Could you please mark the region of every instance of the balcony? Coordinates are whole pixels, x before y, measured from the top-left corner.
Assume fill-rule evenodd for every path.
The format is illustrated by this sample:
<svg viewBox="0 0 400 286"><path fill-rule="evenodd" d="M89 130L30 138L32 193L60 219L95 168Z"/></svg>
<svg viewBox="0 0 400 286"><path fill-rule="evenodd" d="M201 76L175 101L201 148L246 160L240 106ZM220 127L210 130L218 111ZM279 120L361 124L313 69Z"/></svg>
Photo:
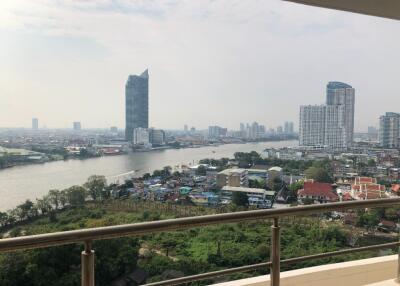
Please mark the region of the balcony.
<svg viewBox="0 0 400 286"><path fill-rule="evenodd" d="M233 285L269 285L273 286L286 285L316 285L320 286L329 285L367 285L375 283L384 283L379 285L400 285L394 280L398 275L396 270L398 263L397 255L305 268L281 273L280 267L301 262L359 252L364 251L397 248L400 246L400 242L395 242L341 250L337 251L281 260L280 255L280 219L289 216L299 216L341 210L358 209L395 206L400 205L400 198L393 199L383 199L343 202L317 205L301 206L283 209L275 209L246 211L157 221L61 232L4 239L0 239L0 252L5 252L77 243L83 243L85 247L81 255L81 286L95 286L95 253L92 247L92 241L128 236L138 236L166 231L179 230L205 226L254 220L272 220L271 245L270 260L262 263L205 273L147 284L147 286L175 285L214 278L241 272L247 272L259 269L270 269L270 275L241 280L220 284L224 286Z"/></svg>
<svg viewBox="0 0 400 286"><path fill-rule="evenodd" d="M398 257L397 255L389 255L391 256L380 257L353 261L306 268L284 272L281 273L280 280L281 286L295 285L298 286L335 286L339 285L344 286L384 286L399 285L395 280ZM270 275L265 275L252 278L238 280L224 283L214 284L214 286L260 286L271 284Z"/></svg>

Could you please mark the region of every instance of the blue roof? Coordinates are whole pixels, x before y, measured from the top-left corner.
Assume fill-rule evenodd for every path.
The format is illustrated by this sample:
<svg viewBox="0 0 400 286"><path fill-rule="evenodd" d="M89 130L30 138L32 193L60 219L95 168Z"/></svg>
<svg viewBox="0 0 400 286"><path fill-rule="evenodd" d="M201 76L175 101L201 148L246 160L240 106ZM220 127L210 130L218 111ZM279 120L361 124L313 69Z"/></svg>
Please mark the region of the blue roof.
<svg viewBox="0 0 400 286"><path fill-rule="evenodd" d="M351 88L353 87L347 84L342 82L332 81L327 84L327 88L330 89L334 89L347 88Z"/></svg>

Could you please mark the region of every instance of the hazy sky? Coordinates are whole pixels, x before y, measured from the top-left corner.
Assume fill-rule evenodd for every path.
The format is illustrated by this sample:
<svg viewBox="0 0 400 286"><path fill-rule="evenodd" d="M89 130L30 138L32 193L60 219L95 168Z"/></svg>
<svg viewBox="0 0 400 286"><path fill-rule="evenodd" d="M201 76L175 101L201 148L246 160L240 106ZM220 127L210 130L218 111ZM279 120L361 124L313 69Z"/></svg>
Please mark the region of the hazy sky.
<svg viewBox="0 0 400 286"><path fill-rule="evenodd" d="M275 127L287 120L294 120L297 127L300 104L324 104L326 83L331 80L343 81L352 85L356 90L356 130L365 130L368 125L377 125L379 115L386 111L400 111L399 57L400 45L400 22L384 19L311 7L275 0L220 0L155 1L103 0L89 1L67 0L0 0L0 126L15 127L30 126L32 117L39 117L39 126L56 127L70 127L73 121L81 121L84 127L107 127L115 125L124 129L124 86L129 74L139 74L148 67L150 75L150 125L161 128L183 128L184 123L201 129L213 124L238 129L239 123L257 121L269 127Z"/></svg>

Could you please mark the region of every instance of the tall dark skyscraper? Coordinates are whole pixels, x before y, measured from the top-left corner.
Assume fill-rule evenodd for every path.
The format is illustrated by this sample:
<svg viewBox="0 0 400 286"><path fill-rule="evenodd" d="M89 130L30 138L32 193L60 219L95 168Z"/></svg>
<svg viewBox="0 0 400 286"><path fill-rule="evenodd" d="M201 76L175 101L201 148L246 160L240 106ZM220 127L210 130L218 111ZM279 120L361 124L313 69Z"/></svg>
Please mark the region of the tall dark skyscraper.
<svg viewBox="0 0 400 286"><path fill-rule="evenodd" d="M149 78L148 70L146 69L140 76L134 75L130 75L128 79L125 88L126 106L126 110L125 117L126 115L125 136L126 140L132 141L133 137L133 130L139 127L144 128L148 128L148 123L149 119L148 112Z"/></svg>

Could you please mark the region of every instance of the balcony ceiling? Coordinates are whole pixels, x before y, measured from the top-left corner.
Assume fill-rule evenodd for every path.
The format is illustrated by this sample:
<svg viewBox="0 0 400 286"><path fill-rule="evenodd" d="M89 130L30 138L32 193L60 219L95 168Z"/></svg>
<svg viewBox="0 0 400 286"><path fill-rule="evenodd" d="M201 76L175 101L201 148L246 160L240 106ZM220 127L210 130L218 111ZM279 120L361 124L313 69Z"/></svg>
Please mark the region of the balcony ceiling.
<svg viewBox="0 0 400 286"><path fill-rule="evenodd" d="M283 0L286 1L327 8L345 11L368 15L400 20L400 0Z"/></svg>

